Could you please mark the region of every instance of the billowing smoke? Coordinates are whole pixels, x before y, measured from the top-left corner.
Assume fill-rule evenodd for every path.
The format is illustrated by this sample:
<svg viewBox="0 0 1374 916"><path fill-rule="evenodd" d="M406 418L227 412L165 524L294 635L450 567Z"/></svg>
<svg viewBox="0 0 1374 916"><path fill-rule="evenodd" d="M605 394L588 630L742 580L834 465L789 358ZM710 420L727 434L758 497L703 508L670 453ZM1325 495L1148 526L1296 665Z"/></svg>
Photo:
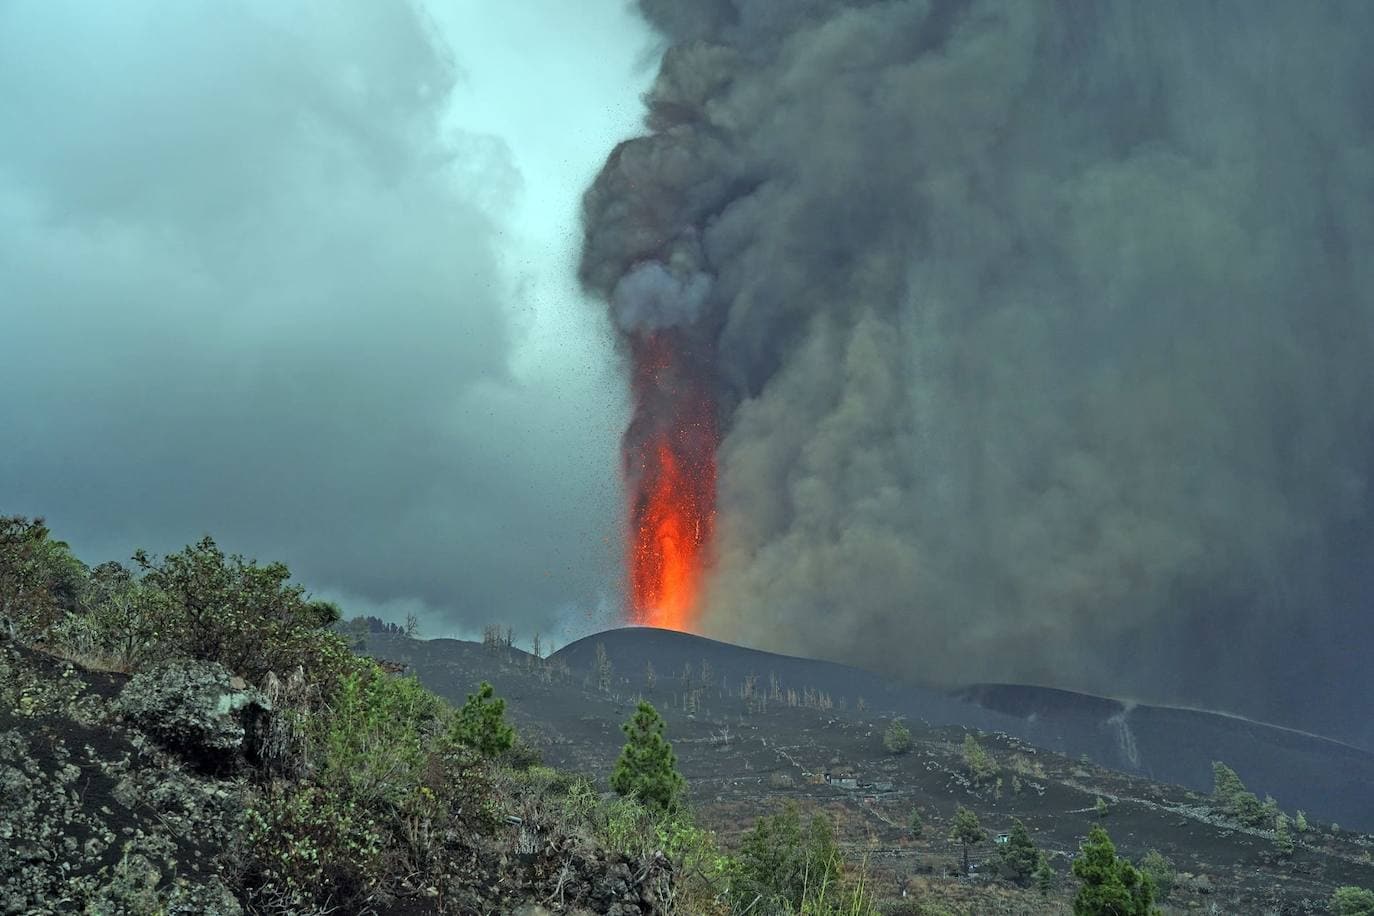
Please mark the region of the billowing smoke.
<svg viewBox="0 0 1374 916"><path fill-rule="evenodd" d="M955 0L640 0L641 11L670 42L648 102L648 134L616 148L586 198L582 280L611 304L625 330L672 326L711 390L720 434L714 562L700 626L708 633L780 650L826 655L936 681L1019 680L1223 706L1360 735L1337 716L1332 696L1374 696L1374 677L1362 660L1374 644L1370 475L1374 465L1374 186L1374 4L1251 0L1068 3Z"/></svg>

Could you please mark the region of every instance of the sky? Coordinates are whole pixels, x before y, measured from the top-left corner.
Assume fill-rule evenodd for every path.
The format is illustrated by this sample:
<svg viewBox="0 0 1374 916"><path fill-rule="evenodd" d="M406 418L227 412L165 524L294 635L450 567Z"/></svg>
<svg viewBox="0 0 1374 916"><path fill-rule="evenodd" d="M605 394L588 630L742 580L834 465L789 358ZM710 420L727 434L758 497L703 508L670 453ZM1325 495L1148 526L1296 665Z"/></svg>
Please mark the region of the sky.
<svg viewBox="0 0 1374 916"><path fill-rule="evenodd" d="M0 3L0 391L0 511L42 516L87 562L127 558L136 547L167 553L210 533L228 551L287 563L311 592L395 621L416 612L427 635L474 635L489 621L570 638L603 621L617 605L621 572L617 442L626 411L624 387L601 311L588 306L574 280L580 197L610 148L639 129L642 93L652 78L654 36L626 3L529 0L500 6L469 0L382 4L138 2Z"/></svg>

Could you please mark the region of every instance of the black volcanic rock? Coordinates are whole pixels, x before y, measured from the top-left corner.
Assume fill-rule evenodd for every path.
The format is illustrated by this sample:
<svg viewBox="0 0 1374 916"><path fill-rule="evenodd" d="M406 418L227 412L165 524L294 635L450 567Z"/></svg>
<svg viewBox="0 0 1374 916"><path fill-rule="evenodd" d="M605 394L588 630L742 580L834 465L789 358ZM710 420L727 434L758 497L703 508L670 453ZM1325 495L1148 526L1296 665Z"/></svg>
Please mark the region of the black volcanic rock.
<svg viewBox="0 0 1374 916"><path fill-rule="evenodd" d="M600 643L618 675L639 677L650 663L661 678L672 678L688 666L698 671L705 660L714 679L736 687L752 674L765 683L774 674L786 688L819 690L854 708L861 698L868 709L907 717L934 727L955 726L1005 733L1042 748L1073 757L1085 756L1099 765L1204 792L1212 789L1212 760L1224 761L1238 772L1254 792L1273 795L1285 810L1304 809L1312 816L1362 830L1374 830L1374 754L1331 739L1216 712L1133 703L1049 688L1008 684L981 684L950 692L896 680L840 664L764 652L675 631L630 627L590 636L562 648L553 657L574 669L592 669Z"/></svg>

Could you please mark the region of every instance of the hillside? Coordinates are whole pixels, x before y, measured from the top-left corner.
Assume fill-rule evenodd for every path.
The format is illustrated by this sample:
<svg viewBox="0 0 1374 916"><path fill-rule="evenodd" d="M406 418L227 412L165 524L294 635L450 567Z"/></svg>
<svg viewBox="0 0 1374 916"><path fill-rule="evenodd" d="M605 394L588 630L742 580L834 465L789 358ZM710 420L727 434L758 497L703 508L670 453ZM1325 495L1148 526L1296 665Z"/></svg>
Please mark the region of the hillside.
<svg viewBox="0 0 1374 916"><path fill-rule="evenodd" d="M1218 713L1130 703L1054 689L1015 685L975 685L951 695L830 662L795 658L729 645L689 634L627 627L584 639L561 649L554 658L580 670L592 667L597 643L603 645L617 671L633 677L651 663L661 674L673 674L706 661L729 688L753 674L765 679L774 674L789 687L825 692L838 705L854 706L861 697L870 709L935 726L954 725L1006 733L1040 748L1077 758L1085 755L1098 765L1206 792L1212 785L1212 761L1222 759L1244 774L1251 788L1316 816L1365 830L1374 830L1374 754L1325 738Z"/></svg>
<svg viewBox="0 0 1374 916"><path fill-rule="evenodd" d="M875 886L894 898L904 891L967 913L1068 913L1069 863L1093 824L1106 826L1122 854L1137 860L1152 849L1163 853L1178 874L1166 910L1238 913L1321 913L1335 886L1374 884L1374 838L1313 819L1290 856L1277 849L1272 831L1241 827L1221 819L1201 784L1192 789L1040 747L1028 735L1093 735L1084 723L1105 722L1114 714L1111 700L1055 694L1066 708L1010 714L1006 694L982 693L990 708L934 691L906 687L842 666L762 653L668 631L623 629L580 640L542 661L514 648L448 640L417 641L379 635L369 638L369 651L409 666L424 684L456 701L476 676L490 681L510 700L512 716L531 743L555 765L590 773L608 773L623 740L618 727L641 696L662 710L698 816L730 844L756 819L788 801L828 814L838 825L852 860L864 861ZM1249 780L1247 768L1231 751L1273 752L1320 767L1324 751L1367 767L1367 759L1345 746L1292 733L1208 714L1168 716L1169 710L1151 711L1138 737L1140 760L1192 743L1203 760L1215 739L1225 760ZM959 849L945 837L955 807L961 804L975 811L995 835L1022 819L1058 876L1049 899L991 881L956 878ZM962 754L966 722L996 762L997 778L974 786ZM881 735L894 713L906 716L915 740L910 753L886 754ZM1188 728L1169 745L1156 741L1155 722ZM601 690L596 669L599 646L610 666L609 689ZM919 836L908 829L913 810L925 821ZM1290 816L1303 806L1275 792ZM1104 727L1099 749L1111 750L1113 733ZM975 851L974 862L992 857L990 843ZM1366 799L1352 793L1347 812Z"/></svg>

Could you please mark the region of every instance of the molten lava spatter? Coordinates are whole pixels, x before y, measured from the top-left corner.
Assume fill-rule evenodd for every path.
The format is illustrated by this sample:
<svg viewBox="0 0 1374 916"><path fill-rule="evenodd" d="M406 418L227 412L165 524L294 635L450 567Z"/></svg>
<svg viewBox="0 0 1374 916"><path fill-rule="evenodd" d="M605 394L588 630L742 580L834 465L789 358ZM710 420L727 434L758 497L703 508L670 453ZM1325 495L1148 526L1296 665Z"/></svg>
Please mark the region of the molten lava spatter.
<svg viewBox="0 0 1374 916"><path fill-rule="evenodd" d="M631 620L640 624L683 630L692 629L714 521L716 432L713 401L678 340L668 332L659 332L633 340L635 416L625 437L624 448L630 502L629 589Z"/></svg>

